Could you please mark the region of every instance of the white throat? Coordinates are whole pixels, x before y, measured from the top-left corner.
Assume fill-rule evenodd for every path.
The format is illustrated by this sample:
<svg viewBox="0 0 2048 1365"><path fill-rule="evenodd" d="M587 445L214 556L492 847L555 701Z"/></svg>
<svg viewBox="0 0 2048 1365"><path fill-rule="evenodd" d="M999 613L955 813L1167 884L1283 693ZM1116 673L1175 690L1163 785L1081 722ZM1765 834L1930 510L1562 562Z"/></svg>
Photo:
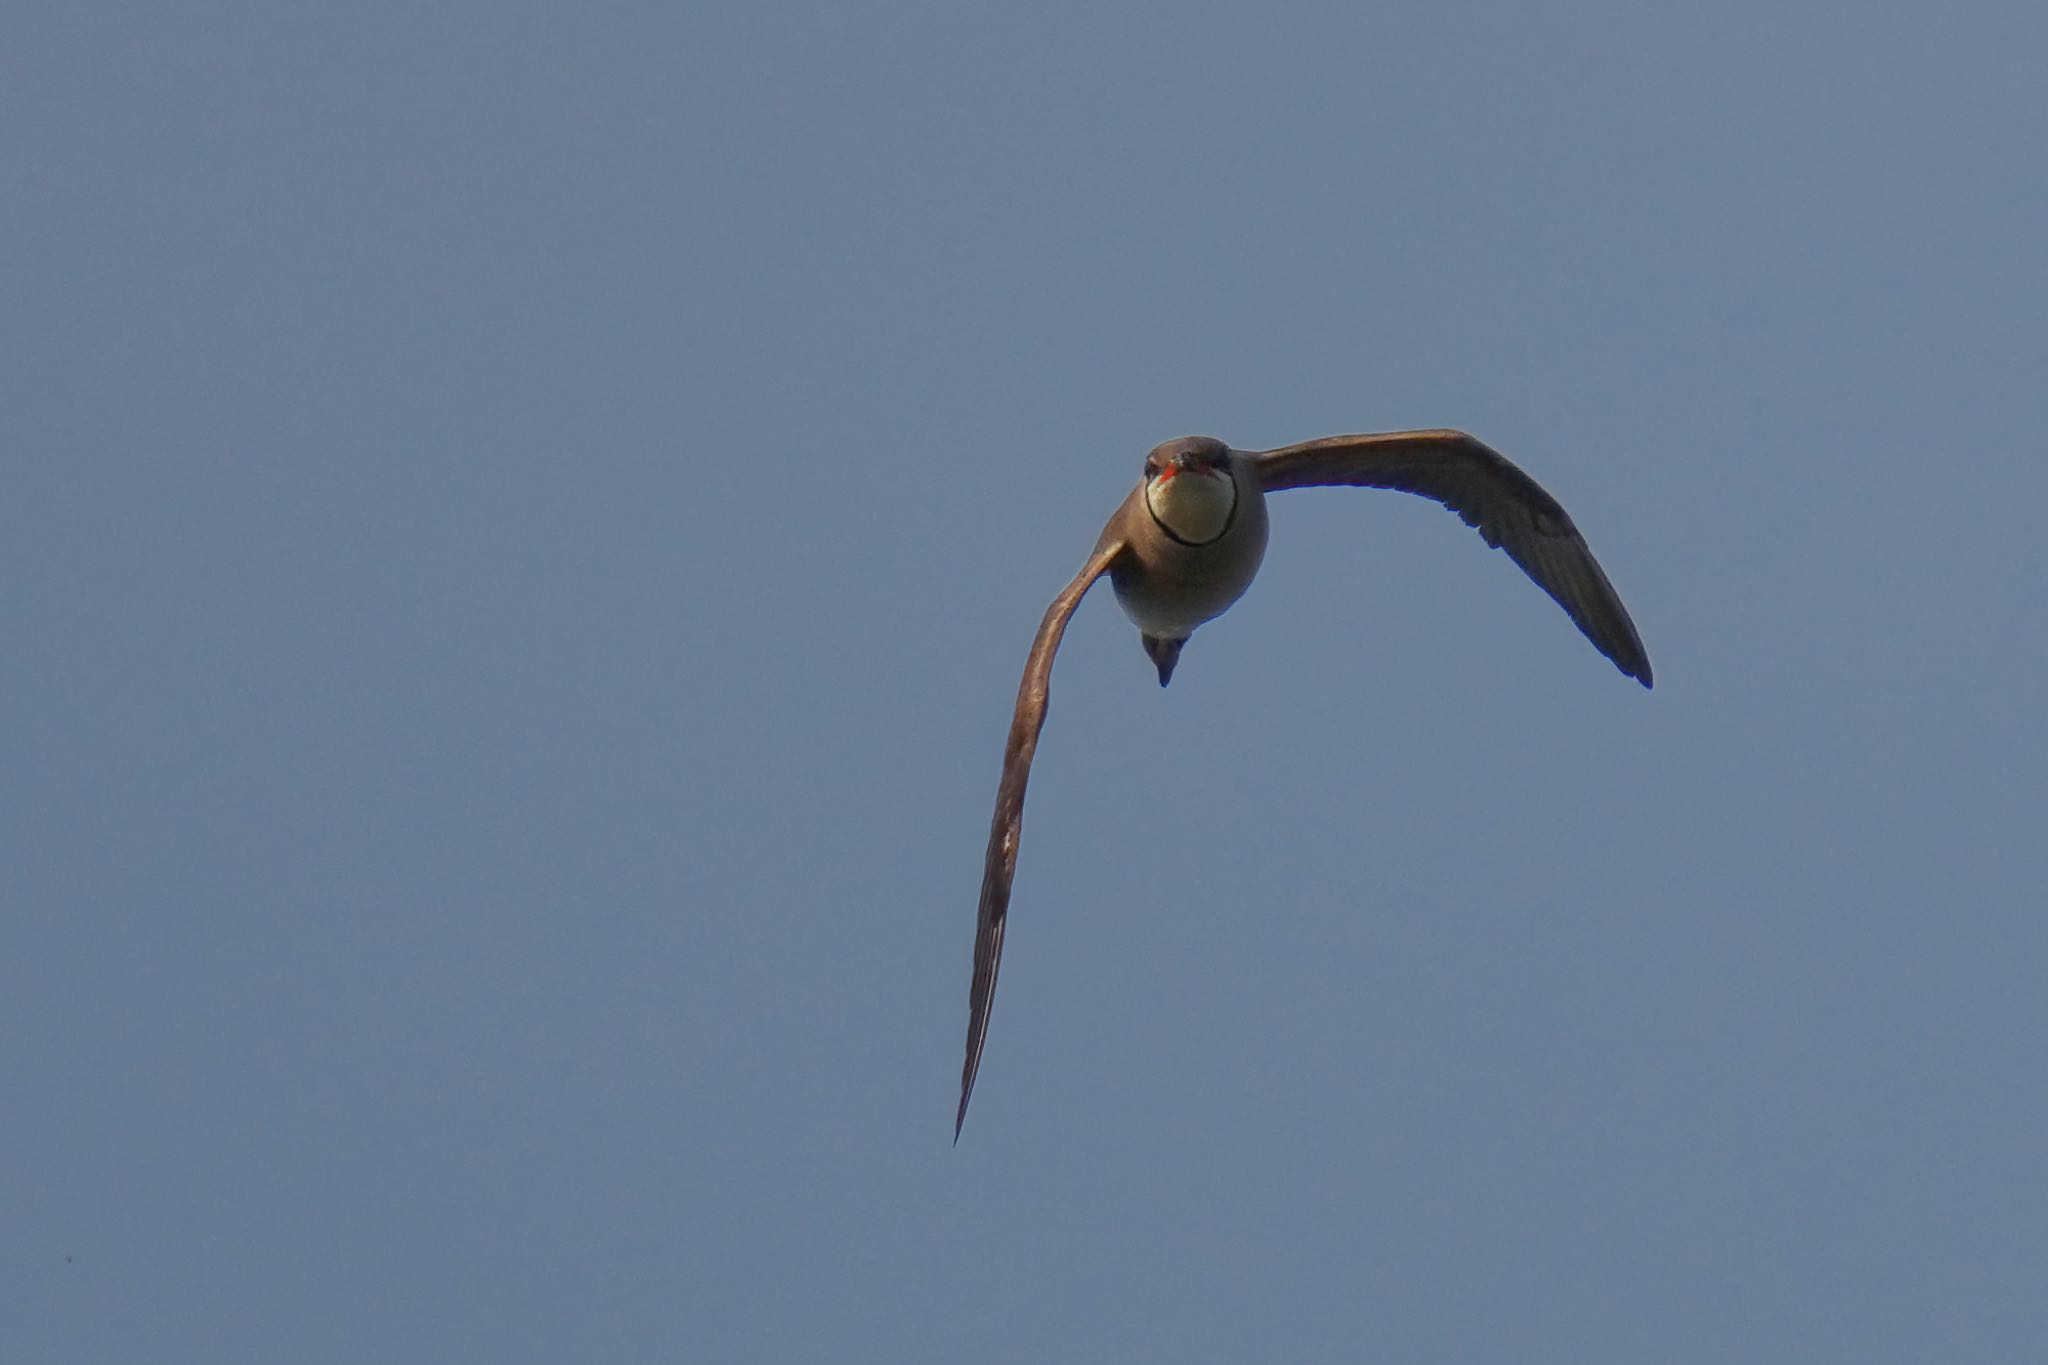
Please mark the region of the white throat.
<svg viewBox="0 0 2048 1365"><path fill-rule="evenodd" d="M1218 539L1229 525L1237 496L1234 480L1227 472L1208 473L1188 468L1170 476L1148 479L1145 491L1147 507L1156 522L1178 540L1197 546Z"/></svg>

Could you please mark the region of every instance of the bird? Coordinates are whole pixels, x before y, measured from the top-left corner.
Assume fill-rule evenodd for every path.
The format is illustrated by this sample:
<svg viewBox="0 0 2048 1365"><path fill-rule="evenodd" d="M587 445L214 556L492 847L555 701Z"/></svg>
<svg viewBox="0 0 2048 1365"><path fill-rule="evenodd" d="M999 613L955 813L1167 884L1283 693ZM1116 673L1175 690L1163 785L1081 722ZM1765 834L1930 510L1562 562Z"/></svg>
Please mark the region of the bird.
<svg viewBox="0 0 2048 1365"><path fill-rule="evenodd" d="M1325 437L1265 451L1240 451L1211 436L1187 436L1160 443L1147 455L1141 480L1112 515L1080 571L1046 608L1027 655L1006 744L985 858L973 956L969 1024L954 1138L959 1140L985 1046L1017 859L1027 781L1046 713L1051 669L1068 622L1085 594L1105 573L1165 688L1193 631L1225 611L1247 591L1263 558L1268 532L1266 494L1297 488L1347 486L1395 490L1437 500L1507 555L1560 606L1600 653L1646 689L1652 686L1652 667L1628 612L1565 509L1531 477L1492 448L1460 430L1431 429Z"/></svg>

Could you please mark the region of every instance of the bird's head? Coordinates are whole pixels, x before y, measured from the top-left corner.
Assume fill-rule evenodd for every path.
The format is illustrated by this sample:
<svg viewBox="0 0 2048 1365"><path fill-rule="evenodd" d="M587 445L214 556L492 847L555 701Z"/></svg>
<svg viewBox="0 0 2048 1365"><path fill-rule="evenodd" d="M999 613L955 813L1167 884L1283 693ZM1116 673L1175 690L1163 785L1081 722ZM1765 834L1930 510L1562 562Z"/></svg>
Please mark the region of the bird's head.
<svg viewBox="0 0 2048 1365"><path fill-rule="evenodd" d="M1236 472L1228 445L1211 437L1184 437L1158 444L1145 459L1144 489L1147 508L1156 523L1173 539L1187 545L1204 545L1220 538L1229 527L1237 502Z"/></svg>

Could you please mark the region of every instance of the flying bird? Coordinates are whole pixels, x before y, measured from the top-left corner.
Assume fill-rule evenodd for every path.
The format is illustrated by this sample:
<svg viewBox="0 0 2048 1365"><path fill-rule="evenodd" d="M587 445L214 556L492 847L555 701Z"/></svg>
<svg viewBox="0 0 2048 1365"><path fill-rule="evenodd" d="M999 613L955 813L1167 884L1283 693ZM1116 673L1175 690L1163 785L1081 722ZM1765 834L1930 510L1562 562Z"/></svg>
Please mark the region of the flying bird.
<svg viewBox="0 0 2048 1365"><path fill-rule="evenodd" d="M985 1044L1017 856L1027 778L1046 712L1051 668L1068 620L1087 591L1105 573L1165 687L1191 634L1222 613L1247 590L1261 562L1267 539L1266 493L1302 487L1349 486L1390 489L1429 497L1455 512L1492 547L1500 548L1561 606L1592 644L1625 675L1651 687L1652 668L1629 615L1565 509L1521 469L1474 437L1451 429L1328 437L1268 451L1238 451L1211 437L1184 437L1162 443L1147 455L1141 480L1110 519L1084 566L1047 608L1029 651L1010 727L985 859L973 960L969 1026L955 1134L958 1141Z"/></svg>

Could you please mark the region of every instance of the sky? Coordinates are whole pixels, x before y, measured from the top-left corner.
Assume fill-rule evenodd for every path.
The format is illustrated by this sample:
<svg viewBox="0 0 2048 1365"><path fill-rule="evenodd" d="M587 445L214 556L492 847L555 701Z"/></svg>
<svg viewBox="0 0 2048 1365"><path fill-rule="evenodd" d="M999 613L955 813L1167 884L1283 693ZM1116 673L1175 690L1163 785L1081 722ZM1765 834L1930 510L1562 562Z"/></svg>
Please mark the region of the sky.
<svg viewBox="0 0 2048 1365"><path fill-rule="evenodd" d="M1032 1361L2015 1362L2048 1351L2048 1008L2040 508L2048 497L2048 138L2039 4L519 4L19 4L0 33L0 639L0 1358L25 1361ZM976 897L1004 732L1030 633L1161 439L1204 432L1241 448L1420 425L1465 428L1513 458L1570 508L1642 630L1657 688L1622 679L1506 559L1425 500L1356 489L1277 494L1261 581L1192 641L1164 692L1109 592L1091 594L1069 630L1029 797L1003 977L972 1112L952 1144Z"/></svg>

